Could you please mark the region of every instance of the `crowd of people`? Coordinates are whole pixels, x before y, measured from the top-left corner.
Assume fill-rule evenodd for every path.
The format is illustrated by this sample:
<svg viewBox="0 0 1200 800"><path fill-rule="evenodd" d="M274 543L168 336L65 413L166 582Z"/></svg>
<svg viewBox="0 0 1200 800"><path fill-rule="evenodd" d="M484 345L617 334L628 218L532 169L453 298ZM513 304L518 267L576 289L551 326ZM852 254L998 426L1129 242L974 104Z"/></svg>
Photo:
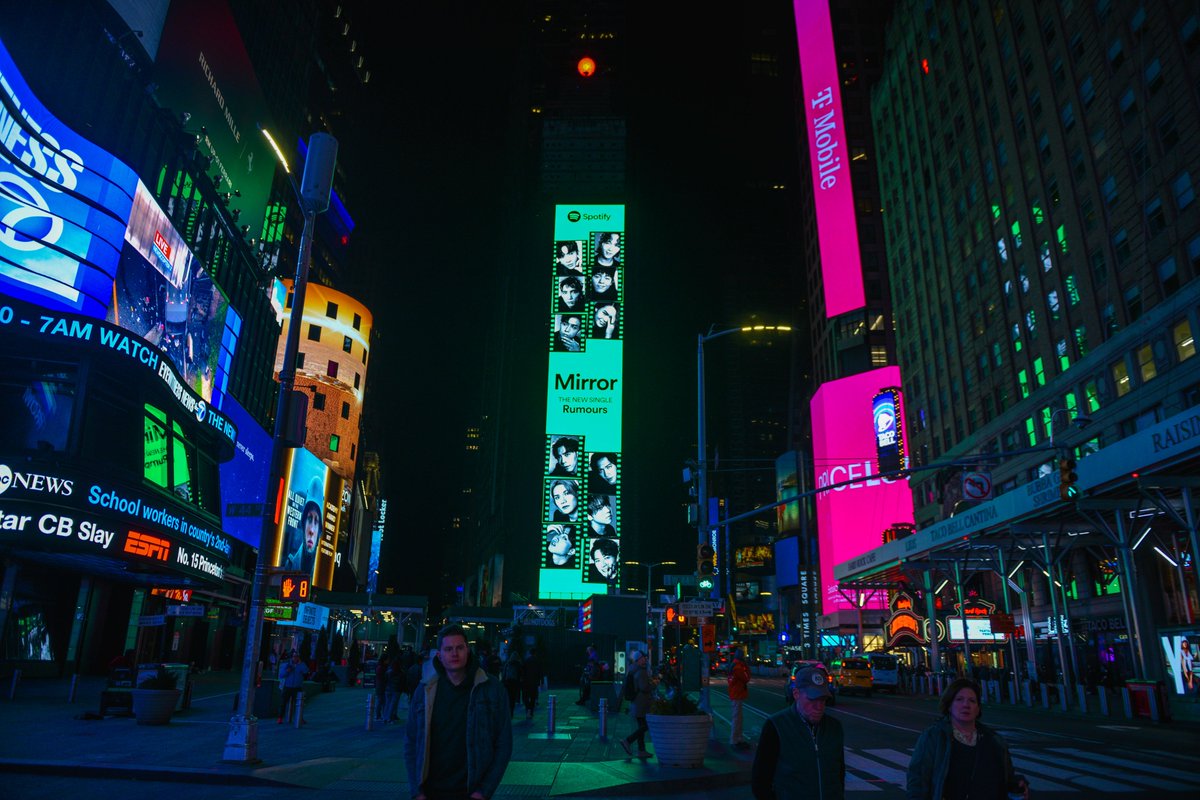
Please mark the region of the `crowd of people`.
<svg viewBox="0 0 1200 800"><path fill-rule="evenodd" d="M483 643L472 649L463 628L451 624L440 631L434 648L419 652L391 641L370 667L377 699L374 718L386 724L401 722L400 703L408 695L404 750L412 797L424 800L491 797L498 787L512 753L512 721L520 704L528 721L534 717L546 673L537 649L510 647L497 653ZM981 720L983 693L978 681L962 676L951 681L938 702L939 718L919 736L907 773L906 795L913 800L1029 800L1029 783L1014 770L1006 741ZM824 712L831 695L829 673L820 665L799 668L790 683L791 703L765 720L755 752L750 787L756 800L780 800L813 796L834 800L845 797L845 734L839 721ZM647 716L657 696L667 701L683 693L680 680L669 659L652 672L645 652L630 652L629 666L617 703L626 699L634 730L616 742L630 758L646 759ZM293 649L284 657L274 649L268 658L276 662L284 698L278 722L284 723L306 679L334 678L330 665L314 669ZM748 697L751 672L740 650L733 651L727 680L730 705L730 745L736 750L752 746L743 734L742 705ZM579 705L590 707L594 683L611 678L610 667L590 644L580 673Z"/></svg>

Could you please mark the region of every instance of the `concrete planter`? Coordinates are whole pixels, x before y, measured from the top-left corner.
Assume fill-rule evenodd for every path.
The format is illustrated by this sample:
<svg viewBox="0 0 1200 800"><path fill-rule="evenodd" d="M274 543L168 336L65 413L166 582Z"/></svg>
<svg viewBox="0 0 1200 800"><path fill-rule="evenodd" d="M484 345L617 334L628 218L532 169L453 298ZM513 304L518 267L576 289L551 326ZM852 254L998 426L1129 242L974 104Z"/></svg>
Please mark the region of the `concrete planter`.
<svg viewBox="0 0 1200 800"><path fill-rule="evenodd" d="M660 715L648 714L646 718L655 757L661 765L691 768L701 767L707 750L712 721L708 714L684 715Z"/></svg>
<svg viewBox="0 0 1200 800"><path fill-rule="evenodd" d="M131 693L133 697L133 711L138 725L163 725L168 724L181 694L179 689L133 689Z"/></svg>

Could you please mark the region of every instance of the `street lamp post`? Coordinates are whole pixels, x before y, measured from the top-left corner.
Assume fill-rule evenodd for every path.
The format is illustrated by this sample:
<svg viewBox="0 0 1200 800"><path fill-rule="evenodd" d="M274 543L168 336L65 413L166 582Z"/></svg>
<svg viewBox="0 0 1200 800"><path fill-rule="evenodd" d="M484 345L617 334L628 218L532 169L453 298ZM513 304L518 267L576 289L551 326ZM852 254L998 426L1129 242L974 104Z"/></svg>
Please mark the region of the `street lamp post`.
<svg viewBox="0 0 1200 800"><path fill-rule="evenodd" d="M316 215L328 209L338 142L331 134L315 133L310 138L301 185L297 188L285 161L280 158L304 216L293 288L293 299L282 365L273 434L269 476L263 511L263 524L252 584L237 710L231 719L223 759L228 762L253 763L259 761L257 754L258 721L253 712L257 657L262 628L269 567L267 550L276 534L276 504L282 500L272 488L278 486L282 489L285 456L288 449L289 420L295 376L295 368Z"/></svg>
<svg viewBox="0 0 1200 800"><path fill-rule="evenodd" d="M654 568L660 566L672 566L678 563L674 561L667 561L644 564L642 562L627 560L624 564L635 566L645 566L647 569L647 581L646 606L647 620L650 620L652 612L652 603L651 599L652 593L652 573ZM662 625L660 624L657 634L658 640L658 662L661 663L663 658ZM651 649L648 642L647 655Z"/></svg>
<svg viewBox="0 0 1200 800"><path fill-rule="evenodd" d="M709 541L711 534L708 515L706 413L704 344L713 339L740 332L774 331L790 333L792 327L784 325L755 325L729 328L715 331L711 329L708 334L698 334L697 339L697 497L698 543L703 544ZM720 582L714 582L713 596L717 597L721 595Z"/></svg>

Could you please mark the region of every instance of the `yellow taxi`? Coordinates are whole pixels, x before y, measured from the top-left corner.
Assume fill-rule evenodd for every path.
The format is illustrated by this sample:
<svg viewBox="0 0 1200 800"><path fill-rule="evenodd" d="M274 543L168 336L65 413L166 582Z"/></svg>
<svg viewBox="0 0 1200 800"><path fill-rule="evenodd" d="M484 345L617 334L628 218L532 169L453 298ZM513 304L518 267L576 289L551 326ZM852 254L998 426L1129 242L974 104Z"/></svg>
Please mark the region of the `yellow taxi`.
<svg viewBox="0 0 1200 800"><path fill-rule="evenodd" d="M870 663L866 658L858 657L847 657L833 664L832 677L840 692L851 692L862 693L870 697L873 691L873 677Z"/></svg>

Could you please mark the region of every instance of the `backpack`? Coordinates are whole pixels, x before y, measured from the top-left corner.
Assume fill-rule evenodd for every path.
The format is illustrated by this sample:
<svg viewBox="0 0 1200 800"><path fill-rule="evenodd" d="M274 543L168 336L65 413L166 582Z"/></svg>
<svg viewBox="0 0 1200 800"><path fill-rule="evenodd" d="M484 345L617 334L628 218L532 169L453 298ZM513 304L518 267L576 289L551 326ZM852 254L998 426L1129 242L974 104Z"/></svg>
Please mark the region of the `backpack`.
<svg viewBox="0 0 1200 800"><path fill-rule="evenodd" d="M629 671L625 677L622 692L623 699L631 702L636 700L638 693L638 689L634 677L634 671Z"/></svg>

